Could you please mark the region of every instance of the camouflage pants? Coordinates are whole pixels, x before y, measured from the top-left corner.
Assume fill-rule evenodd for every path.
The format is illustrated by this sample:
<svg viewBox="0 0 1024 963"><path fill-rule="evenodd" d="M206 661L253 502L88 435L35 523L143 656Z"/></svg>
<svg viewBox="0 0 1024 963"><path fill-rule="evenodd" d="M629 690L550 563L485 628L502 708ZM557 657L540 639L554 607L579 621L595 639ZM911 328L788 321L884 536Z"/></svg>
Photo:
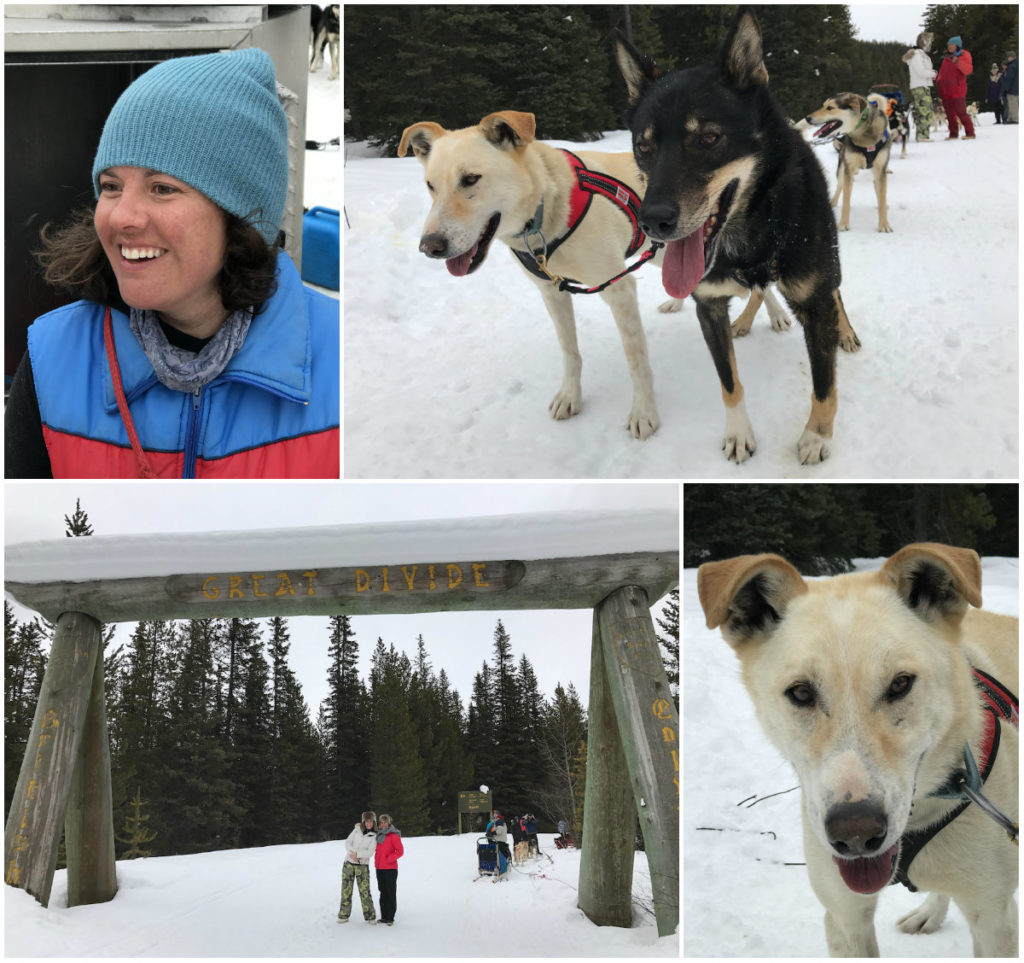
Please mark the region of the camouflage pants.
<svg viewBox="0 0 1024 963"><path fill-rule="evenodd" d="M356 865L346 860L343 865L341 902L338 914L339 919L348 919L352 909L352 897L353 881L357 884L364 917L366 921L374 920L376 916L370 889L370 867L366 865Z"/></svg>
<svg viewBox="0 0 1024 963"><path fill-rule="evenodd" d="M930 88L924 87L912 88L911 92L915 110L915 118L917 126L916 135L916 141L922 141L930 140L930 136L933 119L933 109Z"/></svg>

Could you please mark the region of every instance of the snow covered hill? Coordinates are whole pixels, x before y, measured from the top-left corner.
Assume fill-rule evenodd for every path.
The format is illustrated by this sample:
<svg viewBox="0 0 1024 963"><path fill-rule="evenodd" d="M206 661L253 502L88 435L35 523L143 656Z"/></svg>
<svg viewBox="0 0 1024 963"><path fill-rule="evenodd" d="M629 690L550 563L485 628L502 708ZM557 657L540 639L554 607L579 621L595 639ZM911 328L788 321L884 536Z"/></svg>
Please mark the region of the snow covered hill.
<svg viewBox="0 0 1024 963"><path fill-rule="evenodd" d="M490 877L477 878L476 835L405 838L405 856L399 861L398 908L394 927L365 924L355 894L351 921L343 927L337 923L343 841L118 862L119 893L111 903L66 908L66 872L56 874L50 908L45 910L23 891L5 886L4 957L15 957L402 957L679 957L679 935L658 938L652 911L650 879L645 855L635 855L633 928L596 927L576 907L580 852L555 850L552 836L539 836L544 855L493 885Z"/></svg>
<svg viewBox="0 0 1024 963"><path fill-rule="evenodd" d="M684 740L682 844L684 868L682 924L686 957L825 957L824 910L812 892L803 860L800 806L796 775L763 734L740 678L739 661L717 630L707 630L697 594L695 569L687 569L682 580L684 659ZM937 933L911 936L897 930L896 920L920 904L924 897L897 885L888 887L879 898L876 927L881 957L971 957L972 942L965 918L954 905ZM1018 615L1019 560L1015 558L982 559L984 609L1011 615ZM883 559L858 560L857 569L879 569Z"/></svg>
<svg viewBox="0 0 1024 963"><path fill-rule="evenodd" d="M547 407L561 380L561 360L554 329L534 286L500 242L475 274L457 279L417 250L430 202L418 161L375 156L362 145L346 145L345 204L350 226L344 234L345 477L487 478L520 477L803 479L868 478L1018 478L1018 128L995 126L985 113L975 141L910 143L907 158L893 157L887 193L893 234L878 234L872 178L860 174L853 189L851 230L839 235L844 304L864 348L838 358L838 411L832 457L820 466L800 467L794 451L808 414L811 391L806 350L798 324L782 335L772 332L763 307L749 336L735 342L739 369L758 445L757 454L742 467L726 462L720 450L724 421L719 385L690 300L680 314L660 315L656 308L665 298L658 269L646 267L636 274L662 426L648 442L636 442L625 428L632 393L620 340L610 312L598 296L574 298L583 368L583 411L571 420L552 422ZM575 150L629 151L629 133L615 130L594 144L552 143ZM829 144L816 149L831 187L835 182L835 150Z"/></svg>

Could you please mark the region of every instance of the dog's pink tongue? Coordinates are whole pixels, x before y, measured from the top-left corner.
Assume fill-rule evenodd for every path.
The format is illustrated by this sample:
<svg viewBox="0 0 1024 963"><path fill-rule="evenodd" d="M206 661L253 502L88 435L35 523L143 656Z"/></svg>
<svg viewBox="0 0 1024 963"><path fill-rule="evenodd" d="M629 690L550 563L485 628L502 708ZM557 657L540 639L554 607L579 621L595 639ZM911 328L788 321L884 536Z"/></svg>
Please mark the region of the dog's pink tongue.
<svg viewBox="0 0 1024 963"><path fill-rule="evenodd" d="M451 274L458 277L465 276L469 271L473 258L476 254L480 243L477 243L467 252L460 256L452 258L446 260L446 267Z"/></svg>
<svg viewBox="0 0 1024 963"><path fill-rule="evenodd" d="M844 859L833 857L842 879L851 890L863 894L872 894L884 888L890 881L898 851L898 844L876 858Z"/></svg>
<svg viewBox="0 0 1024 963"><path fill-rule="evenodd" d="M662 266L664 288L673 298L684 299L689 296L703 277L705 269L703 226L685 238L667 243Z"/></svg>

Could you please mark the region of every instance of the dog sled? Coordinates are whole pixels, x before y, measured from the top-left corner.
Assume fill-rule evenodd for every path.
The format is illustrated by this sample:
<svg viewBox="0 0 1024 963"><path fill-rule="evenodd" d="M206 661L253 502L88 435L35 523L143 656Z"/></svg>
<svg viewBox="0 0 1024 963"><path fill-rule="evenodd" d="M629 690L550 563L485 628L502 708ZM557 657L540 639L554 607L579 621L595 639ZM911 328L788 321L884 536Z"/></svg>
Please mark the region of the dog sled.
<svg viewBox="0 0 1024 963"><path fill-rule="evenodd" d="M488 876L493 877L493 882L497 882L511 871L509 861L493 839L484 836L477 839L478 878Z"/></svg>

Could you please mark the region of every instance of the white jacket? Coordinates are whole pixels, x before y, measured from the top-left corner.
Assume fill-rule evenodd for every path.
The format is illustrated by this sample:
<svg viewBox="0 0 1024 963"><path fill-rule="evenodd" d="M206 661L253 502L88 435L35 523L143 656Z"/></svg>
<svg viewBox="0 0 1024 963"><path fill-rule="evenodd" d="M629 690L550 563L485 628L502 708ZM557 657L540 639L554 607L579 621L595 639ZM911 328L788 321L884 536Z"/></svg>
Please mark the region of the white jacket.
<svg viewBox="0 0 1024 963"><path fill-rule="evenodd" d="M921 87L930 87L936 75L929 55L919 48L915 48L905 54L903 59L907 63L909 71L909 81L911 89Z"/></svg>
<svg viewBox="0 0 1024 963"><path fill-rule="evenodd" d="M376 829L366 831L362 823L357 823L346 840L346 862L352 862L362 865L367 865L372 863L376 846ZM350 857L353 852L356 856L355 861Z"/></svg>

